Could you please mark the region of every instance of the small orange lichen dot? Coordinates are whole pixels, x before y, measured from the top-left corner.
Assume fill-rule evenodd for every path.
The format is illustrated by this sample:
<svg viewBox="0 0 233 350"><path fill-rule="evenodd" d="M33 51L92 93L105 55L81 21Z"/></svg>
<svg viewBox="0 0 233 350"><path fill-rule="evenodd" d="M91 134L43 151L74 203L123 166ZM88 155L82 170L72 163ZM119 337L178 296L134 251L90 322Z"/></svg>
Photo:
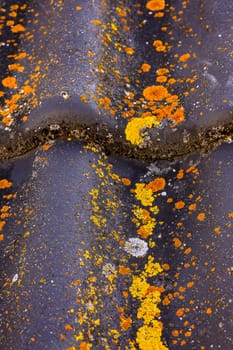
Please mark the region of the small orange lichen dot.
<svg viewBox="0 0 233 350"><path fill-rule="evenodd" d="M197 215L197 219L200 221L204 221L206 217L205 213L200 213Z"/></svg>
<svg viewBox="0 0 233 350"><path fill-rule="evenodd" d="M130 55L133 55L135 51L133 48L129 47L127 47L126 49L125 47L125 52Z"/></svg>
<svg viewBox="0 0 233 350"><path fill-rule="evenodd" d="M155 11L159 11L164 10L165 6L165 0L151 0L146 3L146 7L148 10Z"/></svg>
<svg viewBox="0 0 233 350"><path fill-rule="evenodd" d="M126 186L130 186L131 184L131 180L127 178L122 178L121 180L124 185Z"/></svg>
<svg viewBox="0 0 233 350"><path fill-rule="evenodd" d="M182 169L180 169L176 176L178 180L179 179L183 179L184 175L184 170Z"/></svg>
<svg viewBox="0 0 233 350"><path fill-rule="evenodd" d="M15 77L7 77L2 80L2 84L4 87L11 88L17 88L17 82Z"/></svg>
<svg viewBox="0 0 233 350"><path fill-rule="evenodd" d="M179 61L181 62L185 62L190 58L190 54L189 53L185 53L187 54L184 54L179 57Z"/></svg>
<svg viewBox="0 0 233 350"><path fill-rule="evenodd" d="M209 315L212 314L212 310L209 306L209 308L207 308L205 312L207 312L205 313Z"/></svg>
<svg viewBox="0 0 233 350"><path fill-rule="evenodd" d="M174 238L173 239L173 243L176 248L177 246L177 248L182 246L182 243L180 239L176 237Z"/></svg>
<svg viewBox="0 0 233 350"><path fill-rule="evenodd" d="M141 66L142 71L145 72L149 72L151 68L151 65L146 63L143 63Z"/></svg>
<svg viewBox="0 0 233 350"><path fill-rule="evenodd" d="M184 208L185 204L183 201L179 201L175 203L175 207L176 209L180 209Z"/></svg>
<svg viewBox="0 0 233 350"><path fill-rule="evenodd" d="M102 22L99 20L96 19L92 20L92 23L97 26L100 25L101 25Z"/></svg>

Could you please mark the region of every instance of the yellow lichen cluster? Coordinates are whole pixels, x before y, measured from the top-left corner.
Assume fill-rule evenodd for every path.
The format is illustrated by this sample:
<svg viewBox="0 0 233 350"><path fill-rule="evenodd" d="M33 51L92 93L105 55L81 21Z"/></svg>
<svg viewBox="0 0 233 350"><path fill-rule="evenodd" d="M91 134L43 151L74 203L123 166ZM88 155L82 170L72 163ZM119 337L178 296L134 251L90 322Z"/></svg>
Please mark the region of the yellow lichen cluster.
<svg viewBox="0 0 233 350"><path fill-rule="evenodd" d="M131 295L135 298L140 301L140 305L137 311L137 317L143 320L143 325L137 329L137 333L136 340L140 350L146 350L169 350L163 343L161 339L163 326L162 323L157 319L160 315L160 310L158 306L161 300L161 293L165 290L160 287L151 286L148 282L148 278L155 276L163 271L163 270L159 263L155 262L153 257L149 256L146 264L145 264L143 272L139 275L133 275L132 282L130 289Z"/></svg>
<svg viewBox="0 0 233 350"><path fill-rule="evenodd" d="M131 142L131 144L136 145L140 145L143 141L143 131L147 128L151 128L154 126L158 126L160 123L155 116L147 116L149 117L141 118L132 118L128 123L125 130L126 140Z"/></svg>

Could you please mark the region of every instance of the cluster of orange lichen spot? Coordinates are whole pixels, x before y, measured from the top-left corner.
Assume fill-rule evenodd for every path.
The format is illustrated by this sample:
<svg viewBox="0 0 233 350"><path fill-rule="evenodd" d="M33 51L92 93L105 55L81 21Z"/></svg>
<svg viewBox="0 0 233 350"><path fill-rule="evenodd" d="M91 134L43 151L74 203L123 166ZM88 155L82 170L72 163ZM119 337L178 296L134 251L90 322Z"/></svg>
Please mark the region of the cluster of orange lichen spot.
<svg viewBox="0 0 233 350"><path fill-rule="evenodd" d="M5 236L5 235L3 232L3 230L6 224L8 218L12 215L10 212L10 206L5 204L0 209L0 241L3 241ZM3 199L9 200L16 197L17 193L12 194L6 193L13 185L14 184L10 181L6 179L1 179L0 182L0 191L4 193L2 196Z"/></svg>
<svg viewBox="0 0 233 350"><path fill-rule="evenodd" d="M166 52L168 44L166 42L165 44L160 40L156 40L153 42L153 46L154 46L156 51L159 52Z"/></svg>
<svg viewBox="0 0 233 350"><path fill-rule="evenodd" d="M143 104L142 108L147 109L139 118L132 118L126 126L125 131L126 140L130 142L135 145L139 145L143 143L144 139L144 134L143 133L145 129L160 125L161 121L165 118L168 118L173 121L175 125L184 121L185 119L185 115L183 107L179 107L179 100L177 95L170 94L166 86L160 85L152 85L145 88L142 93L145 101L146 99L146 104ZM166 75L166 69L164 68L157 72L159 77L166 81L167 81ZM164 75L161 75L162 70Z"/></svg>

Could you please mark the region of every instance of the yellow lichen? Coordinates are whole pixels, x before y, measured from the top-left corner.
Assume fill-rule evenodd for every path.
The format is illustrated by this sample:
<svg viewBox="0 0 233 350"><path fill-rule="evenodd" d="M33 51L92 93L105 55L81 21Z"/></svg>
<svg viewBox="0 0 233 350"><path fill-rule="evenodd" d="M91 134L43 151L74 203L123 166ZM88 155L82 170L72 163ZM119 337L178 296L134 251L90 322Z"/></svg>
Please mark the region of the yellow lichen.
<svg viewBox="0 0 233 350"><path fill-rule="evenodd" d="M144 325L138 329L137 334L137 338L136 338L138 345L141 350L168 350L168 348L161 342L162 330L162 323L157 320L153 320L150 325Z"/></svg>
<svg viewBox="0 0 233 350"><path fill-rule="evenodd" d="M144 206L152 206L153 200L154 202L153 191L149 188L147 188L145 184L137 183L136 185L135 192L135 196L137 200L141 201L141 204Z"/></svg>
<svg viewBox="0 0 233 350"><path fill-rule="evenodd" d="M126 140L131 142L131 144L136 145L140 145L143 141L143 134L141 134L144 128L151 128L154 126L158 126L160 123L155 116L147 116L149 117L141 118L132 118L128 123L125 130Z"/></svg>
<svg viewBox="0 0 233 350"><path fill-rule="evenodd" d="M130 289L131 295L135 298L140 298L138 299L144 298L146 294L149 287L150 287L149 283L147 283L146 278L145 276L140 276L134 275L133 278L132 283L129 289Z"/></svg>
<svg viewBox="0 0 233 350"><path fill-rule="evenodd" d="M148 261L144 268L144 275L145 273L147 277L152 277L157 275L163 271L163 270L161 266L158 262L154 262L154 257L150 256L148 257Z"/></svg>

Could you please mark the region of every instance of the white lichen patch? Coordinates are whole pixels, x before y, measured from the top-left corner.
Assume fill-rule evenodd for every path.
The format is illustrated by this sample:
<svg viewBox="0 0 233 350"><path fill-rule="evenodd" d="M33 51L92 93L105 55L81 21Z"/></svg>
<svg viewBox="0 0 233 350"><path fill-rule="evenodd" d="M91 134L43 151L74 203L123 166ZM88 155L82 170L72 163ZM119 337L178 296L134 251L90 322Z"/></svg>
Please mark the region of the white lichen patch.
<svg viewBox="0 0 233 350"><path fill-rule="evenodd" d="M145 256L148 250L148 244L144 240L137 238L129 238L128 241L125 242L124 249L125 251L133 256L138 257L140 257Z"/></svg>

